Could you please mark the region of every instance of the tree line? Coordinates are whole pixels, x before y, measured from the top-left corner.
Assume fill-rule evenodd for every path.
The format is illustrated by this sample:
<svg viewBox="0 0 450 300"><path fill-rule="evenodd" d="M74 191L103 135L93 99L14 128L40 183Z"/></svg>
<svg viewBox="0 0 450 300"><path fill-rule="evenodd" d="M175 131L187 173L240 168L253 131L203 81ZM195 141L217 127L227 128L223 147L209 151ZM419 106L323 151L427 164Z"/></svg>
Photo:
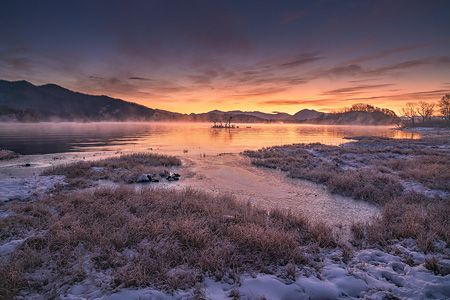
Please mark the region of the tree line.
<svg viewBox="0 0 450 300"><path fill-rule="evenodd" d="M400 116L402 117L404 126L416 126L419 122L423 125L435 126L450 125L450 94L445 94L437 103L431 102L422 101L416 102L409 102L403 107L399 110ZM439 113L442 115L439 118L436 114Z"/></svg>
<svg viewBox="0 0 450 300"><path fill-rule="evenodd" d="M379 112L392 117L397 117L397 116L394 111L384 108L375 107L369 104L361 103L356 103L358 104L354 104L350 107L345 107L341 109L334 111L334 113L338 113L357 112L371 112L371 113L375 112Z"/></svg>

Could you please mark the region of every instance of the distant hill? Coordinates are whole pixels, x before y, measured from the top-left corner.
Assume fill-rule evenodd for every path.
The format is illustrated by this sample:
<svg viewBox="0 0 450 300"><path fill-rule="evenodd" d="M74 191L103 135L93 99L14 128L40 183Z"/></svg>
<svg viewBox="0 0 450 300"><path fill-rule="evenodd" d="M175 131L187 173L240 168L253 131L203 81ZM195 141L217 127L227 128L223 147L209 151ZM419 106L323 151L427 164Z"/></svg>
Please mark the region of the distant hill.
<svg viewBox="0 0 450 300"><path fill-rule="evenodd" d="M250 111L252 112L238 110L223 112L225 111L215 110L211 111L207 114L226 115L233 116L240 115L244 115L253 116L263 120L280 121L285 121L306 120L313 119L318 117L324 113L313 110L305 109L300 111L293 115L286 113L279 112L277 113L265 113L257 111Z"/></svg>
<svg viewBox="0 0 450 300"><path fill-rule="evenodd" d="M269 113L265 113L257 111L247 112L249 111L242 111L238 110L223 112L225 111L216 110L214 110L208 113L210 113L220 115L229 115L233 116L238 115L245 115L252 116L256 117L260 119L271 120L284 120L288 119L293 116L289 115L291 114L283 113L272 113L274 114Z"/></svg>
<svg viewBox="0 0 450 300"><path fill-rule="evenodd" d="M394 115L389 115L379 111L368 112L364 111L348 111L348 112L329 114L324 114L314 119L308 121L308 123L316 124L339 125L391 125L399 123L400 118Z"/></svg>
<svg viewBox="0 0 450 300"><path fill-rule="evenodd" d="M324 115L324 113L316 111L317 110L303 109L295 114L291 117L289 118L292 120L300 120L298 121L304 120L308 120L317 118L323 115Z"/></svg>
<svg viewBox="0 0 450 300"><path fill-rule="evenodd" d="M131 120L136 121L144 121L153 120L157 121L182 119L184 115L162 110L153 109L134 103L105 96L94 96L71 91L57 85L51 84L36 86L26 81L19 81L11 82L0 79L0 121L127 121Z"/></svg>

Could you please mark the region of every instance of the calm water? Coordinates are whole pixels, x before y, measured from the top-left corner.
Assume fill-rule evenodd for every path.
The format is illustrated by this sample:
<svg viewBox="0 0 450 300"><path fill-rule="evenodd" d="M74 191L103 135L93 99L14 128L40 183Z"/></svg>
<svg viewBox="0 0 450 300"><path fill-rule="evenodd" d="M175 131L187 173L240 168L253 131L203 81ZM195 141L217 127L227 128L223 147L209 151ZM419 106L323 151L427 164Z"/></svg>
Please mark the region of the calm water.
<svg viewBox="0 0 450 300"><path fill-rule="evenodd" d="M306 143L317 142L335 145L345 142L344 137L371 135L395 138L417 138L417 135L394 130L390 127L378 126L343 126L263 124L237 124L241 128L229 129L212 129L211 124L201 123L52 123L20 124L0 123L0 148L9 149L22 154L41 154L66 152L138 150L152 149L155 151L173 154L182 154L185 149L190 154L203 154L234 153L249 149L256 149L269 146L297 143Z"/></svg>

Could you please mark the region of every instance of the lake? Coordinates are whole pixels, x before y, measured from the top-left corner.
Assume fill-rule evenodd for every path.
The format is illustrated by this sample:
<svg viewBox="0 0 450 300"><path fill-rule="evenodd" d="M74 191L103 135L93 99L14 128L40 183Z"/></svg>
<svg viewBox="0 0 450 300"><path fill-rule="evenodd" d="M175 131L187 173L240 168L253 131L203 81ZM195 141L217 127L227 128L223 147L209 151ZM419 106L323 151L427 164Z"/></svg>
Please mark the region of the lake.
<svg viewBox="0 0 450 300"><path fill-rule="evenodd" d="M230 129L220 128L211 128L211 124L207 123L0 123L0 148L12 150L23 155L71 152L115 151L138 151L150 149L169 154L181 154L186 153L198 155L206 154L237 153L247 149L256 149L270 146L297 143L311 143L316 142L335 145L345 142L344 137L367 135L380 136L394 138L419 138L417 134L402 132L386 126L341 126L290 124L238 124L239 128Z"/></svg>

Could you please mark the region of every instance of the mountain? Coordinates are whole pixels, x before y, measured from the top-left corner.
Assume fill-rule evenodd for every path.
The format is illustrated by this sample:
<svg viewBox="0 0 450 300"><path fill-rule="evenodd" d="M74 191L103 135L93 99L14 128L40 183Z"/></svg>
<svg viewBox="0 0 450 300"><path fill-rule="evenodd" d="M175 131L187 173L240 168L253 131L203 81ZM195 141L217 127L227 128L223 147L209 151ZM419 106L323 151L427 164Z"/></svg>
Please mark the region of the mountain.
<svg viewBox="0 0 450 300"><path fill-rule="evenodd" d="M257 111L222 111L216 110L199 114L181 114L157 109L153 109L134 103L105 96L95 96L72 91L54 84L48 84L40 86L36 86L26 81L11 81L0 80L0 121L36 122L41 121L182 121L205 122L227 122L231 116L233 123L241 123L293 122L310 119L322 113L312 110L303 110L293 116L286 113L265 113Z"/></svg>
<svg viewBox="0 0 450 300"><path fill-rule="evenodd" d="M291 117L289 118L292 120L300 120L298 121L314 119L319 117L324 114L324 113L316 111L317 110L303 109L295 114Z"/></svg>
<svg viewBox="0 0 450 300"><path fill-rule="evenodd" d="M157 109L153 109L134 103L105 96L95 96L72 91L54 84L48 84L40 86L36 86L26 81L11 81L0 80L0 122L16 121L21 122L56 121L174 121L197 122L227 122L231 117L233 123L262 123L279 122L341 125L342 124L373 125L386 125L395 124L400 120L393 111L378 108L365 104L354 104L351 109L341 113L327 114L307 109L302 110L293 115L285 113L265 113L257 111L224 111L214 110L206 113L196 114L181 114Z"/></svg>
<svg viewBox="0 0 450 300"><path fill-rule="evenodd" d="M153 109L134 103L105 96L95 96L74 92L54 84L48 84L40 86L36 86L26 81L19 81L11 82L0 79L0 121L132 121L150 121L175 120L182 119L184 115L163 110Z"/></svg>

